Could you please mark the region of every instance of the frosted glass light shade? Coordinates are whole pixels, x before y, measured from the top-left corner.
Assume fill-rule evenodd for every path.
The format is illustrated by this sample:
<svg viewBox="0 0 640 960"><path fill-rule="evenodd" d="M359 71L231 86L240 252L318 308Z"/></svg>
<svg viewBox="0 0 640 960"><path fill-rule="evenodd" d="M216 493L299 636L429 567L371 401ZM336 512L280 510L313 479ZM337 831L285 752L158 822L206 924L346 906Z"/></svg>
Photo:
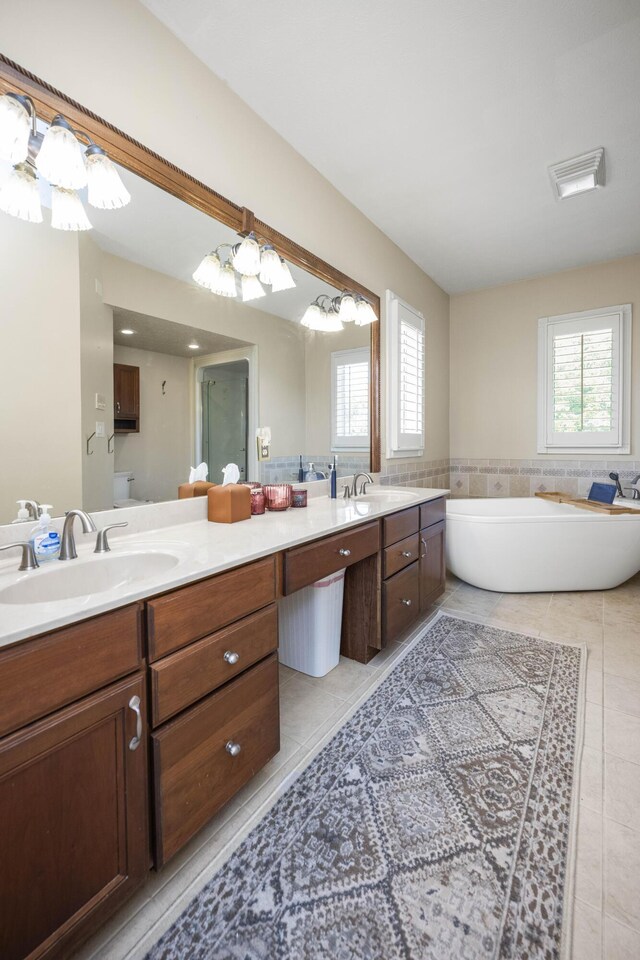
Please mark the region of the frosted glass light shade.
<svg viewBox="0 0 640 960"><path fill-rule="evenodd" d="M29 222L41 223L43 218L36 175L32 167L26 163L17 164L0 187L0 210L10 215Z"/></svg>
<svg viewBox="0 0 640 960"><path fill-rule="evenodd" d="M80 199L74 190L53 186L51 197L51 226L56 229L68 231L82 231L91 229L92 227Z"/></svg>
<svg viewBox="0 0 640 960"><path fill-rule="evenodd" d="M357 308L356 325L361 326L367 325L377 321L377 317L373 309L367 300L362 298L357 301Z"/></svg>
<svg viewBox="0 0 640 960"><path fill-rule="evenodd" d="M220 269L218 279L214 289L212 287L212 292L217 295L231 298L237 296L235 273L233 268L230 263L225 263Z"/></svg>
<svg viewBox="0 0 640 960"><path fill-rule="evenodd" d="M280 258L280 270L274 277L272 281L272 292L280 292L286 290L295 288L296 284L288 265L284 259Z"/></svg>
<svg viewBox="0 0 640 960"><path fill-rule="evenodd" d="M322 329L322 315L324 311L315 303L311 303L307 308L301 320L301 324L309 329L316 330Z"/></svg>
<svg viewBox="0 0 640 960"><path fill-rule="evenodd" d="M221 268L219 257L214 251L205 256L192 276L195 282L204 288L214 291L218 282Z"/></svg>
<svg viewBox="0 0 640 960"><path fill-rule="evenodd" d="M250 301L266 296L265 291L260 282L257 276L241 276L241 290L243 303Z"/></svg>
<svg viewBox="0 0 640 960"><path fill-rule="evenodd" d="M85 156L88 191L88 203L95 208L104 209L119 209L130 203L131 197L122 180L116 167L106 154L99 148L93 148L94 153L90 147Z"/></svg>
<svg viewBox="0 0 640 960"><path fill-rule="evenodd" d="M261 267L259 277L260 282L264 284L271 285L278 276L281 270L280 258L278 254L272 246L268 245L263 248L261 255L260 262Z"/></svg>
<svg viewBox="0 0 640 960"><path fill-rule="evenodd" d="M35 164L39 173L54 186L61 187L70 190L77 190L87 185L87 170L85 164L83 149L67 122L61 117L55 117L45 134L42 145L36 158Z"/></svg>
<svg viewBox="0 0 640 960"><path fill-rule="evenodd" d="M329 311L323 311L324 313L322 331L325 332L341 332L344 328L339 316L333 309Z"/></svg>
<svg viewBox="0 0 640 960"><path fill-rule="evenodd" d="M256 276L260 273L261 267L260 247L253 233L248 234L234 250L232 258L233 267L242 275L247 276Z"/></svg>
<svg viewBox="0 0 640 960"><path fill-rule="evenodd" d="M351 294L344 294L340 299L340 303L338 312L340 319L343 323L356 322L358 314L356 302L354 298Z"/></svg>
<svg viewBox="0 0 640 960"><path fill-rule="evenodd" d="M14 165L22 162L27 158L29 139L31 127L31 118L28 110L19 100L12 96L5 94L0 97L0 157Z"/></svg>

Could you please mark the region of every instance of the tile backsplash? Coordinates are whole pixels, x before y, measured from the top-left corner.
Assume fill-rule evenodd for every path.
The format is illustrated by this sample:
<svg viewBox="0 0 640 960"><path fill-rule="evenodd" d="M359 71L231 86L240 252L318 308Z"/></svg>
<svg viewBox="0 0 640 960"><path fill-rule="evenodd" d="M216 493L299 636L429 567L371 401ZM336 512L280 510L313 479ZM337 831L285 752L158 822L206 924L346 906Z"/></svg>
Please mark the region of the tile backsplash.
<svg viewBox="0 0 640 960"><path fill-rule="evenodd" d="M594 481L613 483L609 478L610 471L619 473L623 489L640 473L640 461L628 460L622 461L564 460L548 460L472 459L459 458L449 460L451 497L527 497L539 492L558 490L573 496L586 496Z"/></svg>

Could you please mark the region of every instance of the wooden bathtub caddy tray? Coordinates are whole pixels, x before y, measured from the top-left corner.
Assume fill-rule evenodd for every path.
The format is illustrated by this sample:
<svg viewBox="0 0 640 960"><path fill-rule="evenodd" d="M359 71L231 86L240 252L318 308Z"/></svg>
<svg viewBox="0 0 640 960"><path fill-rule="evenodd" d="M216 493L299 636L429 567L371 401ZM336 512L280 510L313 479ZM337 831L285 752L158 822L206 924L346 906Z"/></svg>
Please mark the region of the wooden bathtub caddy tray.
<svg viewBox="0 0 640 960"><path fill-rule="evenodd" d="M640 517L640 510L629 507L621 506L616 506L582 498L578 499L566 494L559 492L536 492L535 496L555 502L571 505L579 508L609 515L636 514Z"/></svg>

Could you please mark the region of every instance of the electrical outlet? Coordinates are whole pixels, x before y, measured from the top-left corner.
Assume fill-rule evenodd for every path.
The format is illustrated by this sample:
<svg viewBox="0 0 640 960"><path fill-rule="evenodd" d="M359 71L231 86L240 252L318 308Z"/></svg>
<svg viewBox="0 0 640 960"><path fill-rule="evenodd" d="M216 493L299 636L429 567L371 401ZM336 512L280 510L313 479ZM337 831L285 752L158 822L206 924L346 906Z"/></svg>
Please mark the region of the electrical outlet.
<svg viewBox="0 0 640 960"><path fill-rule="evenodd" d="M95 395L95 410L102 410L106 409L106 399L104 395L97 393Z"/></svg>

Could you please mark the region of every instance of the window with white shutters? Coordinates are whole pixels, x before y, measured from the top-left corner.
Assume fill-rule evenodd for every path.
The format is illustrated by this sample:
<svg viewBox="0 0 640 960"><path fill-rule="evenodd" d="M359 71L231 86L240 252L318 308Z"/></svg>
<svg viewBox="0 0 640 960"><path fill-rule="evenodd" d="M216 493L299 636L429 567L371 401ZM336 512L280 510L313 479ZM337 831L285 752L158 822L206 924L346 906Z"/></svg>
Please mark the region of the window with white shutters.
<svg viewBox="0 0 640 960"><path fill-rule="evenodd" d="M629 304L585 313L540 319L539 324L539 452L593 450L628 452L629 439L630 351L631 308Z"/></svg>
<svg viewBox="0 0 640 960"><path fill-rule="evenodd" d="M425 318L417 311L388 291L387 296L387 357L388 427L387 456L391 458L421 456L424 451L425 336Z"/></svg>
<svg viewBox="0 0 640 960"><path fill-rule="evenodd" d="M369 448L369 374L370 352L368 347L334 352L331 356L332 378L332 449L336 450Z"/></svg>

